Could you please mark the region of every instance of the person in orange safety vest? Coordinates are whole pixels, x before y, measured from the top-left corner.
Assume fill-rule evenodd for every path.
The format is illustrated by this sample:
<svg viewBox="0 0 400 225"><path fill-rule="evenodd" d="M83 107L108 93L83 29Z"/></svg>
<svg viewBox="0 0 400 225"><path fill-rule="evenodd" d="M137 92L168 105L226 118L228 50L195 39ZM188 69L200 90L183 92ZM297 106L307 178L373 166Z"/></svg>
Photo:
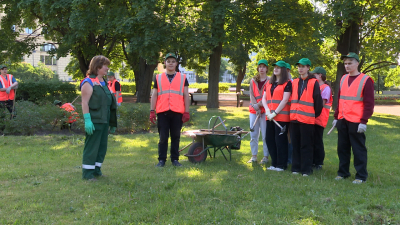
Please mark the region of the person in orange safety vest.
<svg viewBox="0 0 400 225"><path fill-rule="evenodd" d="M0 69L1 73L0 78L0 110L2 110L6 107L10 113L13 113L13 109L15 96L15 91L18 87L18 83L12 74L7 74L7 70L8 70L6 65L0 65Z"/></svg>
<svg viewBox="0 0 400 225"><path fill-rule="evenodd" d="M171 161L173 166L183 166L179 162L179 146L181 130L183 123L189 121L190 117L189 111L190 99L188 93L188 88L189 84L185 74L175 71L178 64L176 55L173 53L168 53L165 58L166 72L156 75L151 98L150 120L154 125L157 119L158 130L159 134L158 153L159 154L157 167L164 167L167 158L168 142L169 136L171 136Z"/></svg>
<svg viewBox="0 0 400 225"><path fill-rule="evenodd" d="M72 125L72 123L76 122L79 117L78 113L75 111L75 107L70 103L66 103L62 104L62 102L58 100L56 100L52 103L57 106L58 106L71 114L68 118L68 124L63 124L61 129L66 128L67 125Z"/></svg>
<svg viewBox="0 0 400 225"><path fill-rule="evenodd" d="M343 55L345 69L347 73L340 79L340 89L338 95L338 104L334 116L335 120L333 121L332 125L337 127L338 135L338 142L337 149L339 160L339 168L337 174L336 180L341 180L347 178L351 175L349 171L351 156L351 149L354 156L354 165L356 172L355 179L352 183L359 184L364 183L367 179L368 175L367 168L367 149L365 145L366 140L365 131L366 133L368 119L372 116L374 108L374 82L370 77L358 71L359 61L359 57L355 52L350 52L346 55Z"/></svg>
<svg viewBox="0 0 400 225"><path fill-rule="evenodd" d="M121 94L122 88L120 82L119 83L115 77L115 76L114 72L111 72L111 71L107 73L108 81L108 86L110 90L115 96L117 103L118 106L120 106L122 102L122 92Z"/></svg>

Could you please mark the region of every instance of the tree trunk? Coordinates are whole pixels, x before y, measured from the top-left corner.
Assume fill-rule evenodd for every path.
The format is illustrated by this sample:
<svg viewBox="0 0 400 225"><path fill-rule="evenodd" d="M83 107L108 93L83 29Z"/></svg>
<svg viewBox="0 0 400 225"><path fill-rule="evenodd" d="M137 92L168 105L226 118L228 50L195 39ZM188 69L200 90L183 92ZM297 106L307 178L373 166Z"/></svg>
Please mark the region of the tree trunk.
<svg viewBox="0 0 400 225"><path fill-rule="evenodd" d="M207 108L219 108L218 94L219 90L219 74L221 62L222 48L222 42L218 42L220 43L213 49L213 53L210 56L209 73L208 94L207 104Z"/></svg>
<svg viewBox="0 0 400 225"><path fill-rule="evenodd" d="M90 60L85 59L82 52L79 50L78 49L76 56L77 60L78 59L80 71L82 72L83 76L84 79L86 77L86 73L87 73L90 61Z"/></svg>
<svg viewBox="0 0 400 225"><path fill-rule="evenodd" d="M246 63L243 68L244 69L238 70L238 74L236 82L236 93L239 92L240 94L241 88L241 84L244 78L246 71L246 65L247 67Z"/></svg>
<svg viewBox="0 0 400 225"><path fill-rule="evenodd" d="M153 76L154 71L157 66L157 62L156 64L148 64L146 60L142 58L140 58L139 65L139 73L137 76L135 72L135 77L137 93L137 103L149 103L150 101L150 94Z"/></svg>

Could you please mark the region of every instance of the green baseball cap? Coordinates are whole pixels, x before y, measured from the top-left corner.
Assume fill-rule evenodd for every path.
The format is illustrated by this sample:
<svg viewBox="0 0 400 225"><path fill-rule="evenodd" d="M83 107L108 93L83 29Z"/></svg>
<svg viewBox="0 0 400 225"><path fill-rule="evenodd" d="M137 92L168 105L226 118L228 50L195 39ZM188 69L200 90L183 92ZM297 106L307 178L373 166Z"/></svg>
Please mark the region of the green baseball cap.
<svg viewBox="0 0 400 225"><path fill-rule="evenodd" d="M172 57L173 58L177 59L176 55L173 53L167 53L165 57L165 60L167 60L167 59Z"/></svg>
<svg viewBox="0 0 400 225"><path fill-rule="evenodd" d="M264 64L267 66L268 66L268 61L266 59L263 59L259 60L257 65Z"/></svg>
<svg viewBox="0 0 400 225"><path fill-rule="evenodd" d="M291 70L291 65L288 63L286 63L286 68L290 70Z"/></svg>
<svg viewBox="0 0 400 225"><path fill-rule="evenodd" d="M311 67L311 61L307 58L303 58L299 60L295 65L301 64L302 65L306 66L307 65Z"/></svg>
<svg viewBox="0 0 400 225"><path fill-rule="evenodd" d="M5 65L0 65L0 69L7 68L7 66Z"/></svg>
<svg viewBox="0 0 400 225"><path fill-rule="evenodd" d="M286 62L285 62L281 60L273 64L272 65L272 66L276 66L274 65L281 67L285 67L286 69Z"/></svg>
<svg viewBox="0 0 400 225"><path fill-rule="evenodd" d="M110 71L107 73L107 76L115 76L114 72Z"/></svg>
<svg viewBox="0 0 400 225"><path fill-rule="evenodd" d="M326 70L322 67L316 67L313 71L309 72L315 74L315 73L320 74L322 74L326 76Z"/></svg>
<svg viewBox="0 0 400 225"><path fill-rule="evenodd" d="M359 63L359 57L356 53L352 52L350 52L346 55L342 55L341 58L342 60L346 58L355 58Z"/></svg>
<svg viewBox="0 0 400 225"><path fill-rule="evenodd" d="M62 102L58 100L55 100L53 103L55 105L63 103Z"/></svg>

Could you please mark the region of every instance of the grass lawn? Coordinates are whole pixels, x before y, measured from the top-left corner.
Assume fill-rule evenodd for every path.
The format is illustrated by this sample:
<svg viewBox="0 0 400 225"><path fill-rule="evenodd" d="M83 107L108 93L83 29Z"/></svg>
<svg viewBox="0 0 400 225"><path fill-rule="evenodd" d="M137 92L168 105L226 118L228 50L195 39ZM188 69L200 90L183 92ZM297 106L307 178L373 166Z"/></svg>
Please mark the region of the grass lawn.
<svg viewBox="0 0 400 225"><path fill-rule="evenodd" d="M191 164L186 157L181 156L182 168L174 168L169 161L164 168L156 168L158 135L155 129L149 134L115 135L109 137L109 148L102 170L107 176L96 182L89 182L81 179L81 160L84 141L84 136L77 135L69 136L56 135L24 137L20 136L0 136L0 224L200 224L400 224L400 183L399 166L400 126L399 117L380 114L375 114L368 123L367 137L369 178L365 184L357 185L351 183L354 178L355 170L351 165L352 178L342 181L334 181L338 167L338 160L336 152L337 132L326 135L331 123L325 131L325 141L326 157L323 169L308 177L293 175L288 171L280 172L268 171L262 165L246 163L250 156L249 135L242 142L242 148L233 152L232 161L226 161L219 152L214 160L209 158L202 164ZM219 115L226 120L227 126L240 126L249 131L248 113L246 108L221 108L217 110L208 110L203 106L191 106L196 112L191 126L183 130L207 128L209 118L213 115ZM181 137L181 147L191 142L189 138ZM260 151L259 160L263 157Z"/></svg>

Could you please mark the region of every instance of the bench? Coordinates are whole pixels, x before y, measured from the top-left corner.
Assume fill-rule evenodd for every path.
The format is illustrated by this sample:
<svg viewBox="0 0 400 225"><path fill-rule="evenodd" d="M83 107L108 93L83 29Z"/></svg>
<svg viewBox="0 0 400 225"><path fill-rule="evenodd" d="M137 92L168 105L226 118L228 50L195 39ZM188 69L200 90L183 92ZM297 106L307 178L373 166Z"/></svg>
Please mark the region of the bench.
<svg viewBox="0 0 400 225"><path fill-rule="evenodd" d="M400 91L382 91L382 94L385 95L400 95Z"/></svg>
<svg viewBox="0 0 400 225"><path fill-rule="evenodd" d="M239 93L219 93L218 96L218 100L221 101L236 101L237 103L237 107L242 107L243 105L243 100L240 100L239 95L240 97ZM196 106L197 104L197 102L207 102L208 97L208 93L190 93L191 101L191 105L193 105L193 102Z"/></svg>
<svg viewBox="0 0 400 225"><path fill-rule="evenodd" d="M243 95L248 96L250 96L250 91L242 91Z"/></svg>

